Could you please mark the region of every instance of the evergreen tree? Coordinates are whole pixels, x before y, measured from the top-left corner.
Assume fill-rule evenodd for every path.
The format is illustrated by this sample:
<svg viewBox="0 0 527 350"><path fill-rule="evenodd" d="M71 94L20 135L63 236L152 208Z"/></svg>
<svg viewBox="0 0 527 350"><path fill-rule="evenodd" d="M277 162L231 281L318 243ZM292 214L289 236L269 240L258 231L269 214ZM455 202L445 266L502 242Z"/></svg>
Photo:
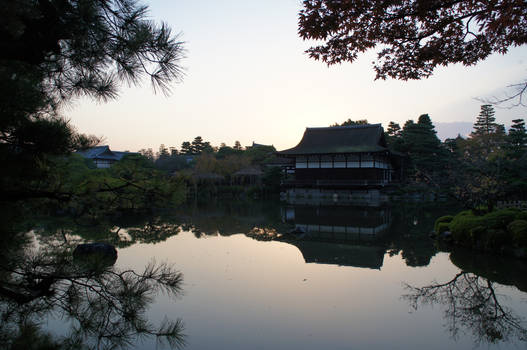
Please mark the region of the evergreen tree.
<svg viewBox="0 0 527 350"><path fill-rule="evenodd" d="M390 121L387 131L385 133L385 137L388 147L393 150L398 151L404 151L404 147L402 145L402 132L401 128L399 124L392 121Z"/></svg>
<svg viewBox="0 0 527 350"><path fill-rule="evenodd" d="M182 79L182 74L179 62L182 57L182 45L170 32L170 28L163 24L157 25L147 17L147 7L134 0L76 1L50 0L2 2L2 11L0 53L0 157L9 167L0 172L0 198L15 197L28 197L32 193L46 193L48 197L53 198L52 190L46 187L56 176L52 156L57 155L64 156L77 149L92 146L97 138L79 136L60 113L63 104L82 95L101 101L117 98L119 85L123 82L133 85L140 83L143 77L148 76L155 89L167 92L170 81Z"/></svg>
<svg viewBox="0 0 527 350"><path fill-rule="evenodd" d="M347 120L339 124L339 122L329 126L335 127L336 126L345 126L362 125L366 125L368 124L368 120L366 119L362 119L354 121L349 118Z"/></svg>
<svg viewBox="0 0 527 350"><path fill-rule="evenodd" d="M157 159L159 159L163 160L170 157L169 151L168 150L165 146L164 144L161 144L159 148L158 154L157 155Z"/></svg>
<svg viewBox="0 0 527 350"><path fill-rule="evenodd" d="M180 153L182 154L189 155L193 154L193 151L191 143L187 141L186 141L181 144L181 149Z"/></svg>
<svg viewBox="0 0 527 350"><path fill-rule="evenodd" d="M216 154L216 158L218 159L222 159L235 154L239 154L243 152L240 150L236 150L233 148L229 146L228 146L224 143L222 143L219 148L217 153Z"/></svg>
<svg viewBox="0 0 527 350"><path fill-rule="evenodd" d="M523 119L516 119L511 121L513 122L510 128L507 138L507 147L510 155L514 158L518 158L522 156L527 150L527 134L525 126L525 123Z"/></svg>
<svg viewBox="0 0 527 350"><path fill-rule="evenodd" d="M402 140L402 148L409 154L411 162L416 171L424 172L428 174L435 173L441 169L442 163L445 159L446 155L439 139L437 138L435 129L428 114L424 114L419 117L417 124L411 120L406 122L401 134Z"/></svg>
<svg viewBox="0 0 527 350"><path fill-rule="evenodd" d="M139 153L149 160L149 161L153 162L154 160L154 153L151 147L147 149L143 149L139 150Z"/></svg>
<svg viewBox="0 0 527 350"><path fill-rule="evenodd" d="M401 134L401 128L399 124L392 121L391 120L386 131L388 136L395 137L399 137Z"/></svg>
<svg viewBox="0 0 527 350"><path fill-rule="evenodd" d="M212 147L210 143L210 142L207 141L203 143L202 152L203 153L207 153L211 154L215 152L215 147ZM217 151L217 148L216 149Z"/></svg>
<svg viewBox="0 0 527 350"><path fill-rule="evenodd" d="M496 132L499 125L495 123L495 119L494 115L495 113L494 108L490 105L486 104L481 106L481 110L474 126L474 130L471 134L471 136L475 136L488 135Z"/></svg>
<svg viewBox="0 0 527 350"><path fill-rule="evenodd" d="M204 146L203 144L203 140L201 136L196 136L194 140L193 140L191 144L192 154L201 154Z"/></svg>
<svg viewBox="0 0 527 350"><path fill-rule="evenodd" d="M502 152L502 147L505 142L506 134L504 125L496 123L494 115L495 113L494 108L490 105L482 105L479 115L474 125L474 130L470 135L470 140L468 150L473 157L481 157L485 159L498 152Z"/></svg>
<svg viewBox="0 0 527 350"><path fill-rule="evenodd" d="M456 138L446 138L443 144L444 148L454 155L455 157L459 157L461 152L465 145L466 141L459 133Z"/></svg>
<svg viewBox="0 0 527 350"><path fill-rule="evenodd" d="M204 142L201 136L198 136L192 141L191 146L192 154L197 155L199 155L203 153L212 153L215 151L214 150L210 144L210 142Z"/></svg>

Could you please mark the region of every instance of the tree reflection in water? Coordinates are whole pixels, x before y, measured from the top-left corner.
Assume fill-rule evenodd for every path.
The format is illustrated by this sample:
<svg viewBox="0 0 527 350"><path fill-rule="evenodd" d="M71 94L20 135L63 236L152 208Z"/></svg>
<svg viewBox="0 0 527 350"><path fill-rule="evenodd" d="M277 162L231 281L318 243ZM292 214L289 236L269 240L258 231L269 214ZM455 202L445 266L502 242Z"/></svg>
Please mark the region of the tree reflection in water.
<svg viewBox="0 0 527 350"><path fill-rule="evenodd" d="M422 287L414 287L406 284L405 287L410 293L403 295L403 299L407 300L415 311L421 305L430 304L428 305L441 304L444 308L444 317L446 321L446 326L454 339L457 339L460 332L471 332L477 343L485 342L492 343L517 339L527 342L527 332L524 319L516 315L513 310L501 304L493 282L488 279L469 272L460 272L451 280L442 284L435 283Z"/></svg>
<svg viewBox="0 0 527 350"><path fill-rule="evenodd" d="M71 333L67 338L60 341L60 348L86 348L103 349L124 348L135 343L140 339L155 337L159 343L178 349L184 345L183 324L181 320L170 321L166 319L157 327L148 321L145 313L159 291L175 298L181 294L182 274L169 265L152 262L140 273L130 270L120 270L99 259L79 262L72 258L71 249L62 245L35 252L25 248L7 252L2 259L0 274L0 348L16 348L18 343L30 334L41 342L47 343L51 342L49 335L45 335L37 326L45 317L59 317L71 324ZM54 348L59 344L55 341Z"/></svg>

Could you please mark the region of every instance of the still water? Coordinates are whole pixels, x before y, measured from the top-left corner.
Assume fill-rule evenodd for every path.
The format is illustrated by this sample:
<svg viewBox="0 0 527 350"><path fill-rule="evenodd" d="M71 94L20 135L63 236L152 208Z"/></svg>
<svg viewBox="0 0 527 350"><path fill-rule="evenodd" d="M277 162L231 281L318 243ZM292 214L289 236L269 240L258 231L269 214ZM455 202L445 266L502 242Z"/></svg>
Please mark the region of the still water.
<svg viewBox="0 0 527 350"><path fill-rule="evenodd" d="M523 261L493 258L460 251L440 251L428 237L435 218L456 210L444 204L398 204L346 205L313 203L259 202L222 202L188 206L177 211L106 226L112 242L118 246L117 269L143 270L150 261L167 262L183 274L181 292L175 298L159 292L147 307L146 316L154 325L166 320L179 320L184 328L184 349L527 349L527 264ZM53 333L66 336L70 320L56 313L43 319L44 327ZM132 341L129 348L154 349L159 345L150 336ZM42 241L46 230L35 230L38 241ZM105 237L99 233L98 241Z"/></svg>

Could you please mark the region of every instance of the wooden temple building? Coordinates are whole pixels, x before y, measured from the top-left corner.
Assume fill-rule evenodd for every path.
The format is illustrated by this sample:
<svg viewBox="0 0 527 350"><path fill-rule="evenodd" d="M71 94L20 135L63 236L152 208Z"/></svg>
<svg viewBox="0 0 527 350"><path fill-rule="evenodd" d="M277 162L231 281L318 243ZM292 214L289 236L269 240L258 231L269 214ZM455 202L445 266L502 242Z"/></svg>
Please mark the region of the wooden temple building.
<svg viewBox="0 0 527 350"><path fill-rule="evenodd" d="M294 160L294 174L292 178L284 181L284 185L290 187L321 188L342 188L351 189L380 188L400 179L402 157L388 149L381 124L367 124L363 125L307 128L302 138L298 145L292 148L277 152L277 156L289 158Z"/></svg>
<svg viewBox="0 0 527 350"><path fill-rule="evenodd" d="M106 146L99 146L93 147L75 152L85 158L91 159L94 163L97 168L108 168L115 163L119 161L126 155L138 154L139 153L124 151L114 151L110 150L109 146L105 145Z"/></svg>

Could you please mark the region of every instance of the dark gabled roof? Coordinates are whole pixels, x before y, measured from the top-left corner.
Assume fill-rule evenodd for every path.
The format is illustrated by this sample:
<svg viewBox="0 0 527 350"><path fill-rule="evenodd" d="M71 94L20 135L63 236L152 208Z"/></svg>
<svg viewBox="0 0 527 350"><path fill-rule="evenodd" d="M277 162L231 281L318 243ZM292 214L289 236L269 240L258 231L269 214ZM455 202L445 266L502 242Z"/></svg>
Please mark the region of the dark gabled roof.
<svg viewBox="0 0 527 350"><path fill-rule="evenodd" d="M98 146L75 152L86 158L93 159L100 159L113 160L117 161L122 159L124 155L131 154L136 154L132 152L111 151L108 146Z"/></svg>
<svg viewBox="0 0 527 350"><path fill-rule="evenodd" d="M298 145L290 149L277 152L278 155L291 155L322 154L356 153L367 152L379 152L387 150L386 143L384 139L384 131L381 124L367 124L365 125L342 126L332 127L306 128L302 139Z"/></svg>
<svg viewBox="0 0 527 350"><path fill-rule="evenodd" d="M273 145L268 145L255 143L253 140L252 144L253 145L249 147L253 147L255 148L259 147L273 147Z"/></svg>

